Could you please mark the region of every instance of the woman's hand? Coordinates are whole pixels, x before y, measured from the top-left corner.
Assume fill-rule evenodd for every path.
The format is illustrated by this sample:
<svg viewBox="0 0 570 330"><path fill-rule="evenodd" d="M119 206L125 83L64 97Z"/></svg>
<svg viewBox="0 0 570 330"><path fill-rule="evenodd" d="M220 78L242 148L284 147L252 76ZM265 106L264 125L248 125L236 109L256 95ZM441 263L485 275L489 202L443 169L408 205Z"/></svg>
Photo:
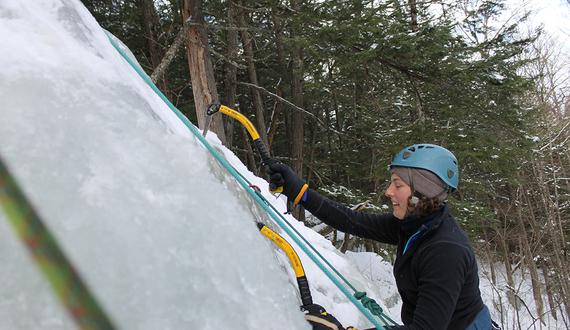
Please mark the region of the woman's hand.
<svg viewBox="0 0 570 330"><path fill-rule="evenodd" d="M288 165L281 163L275 163L268 166L266 172L270 177L270 190L276 190L280 187L283 187L283 194L285 194L291 202L298 204L303 196L308 187L305 181L299 178Z"/></svg>

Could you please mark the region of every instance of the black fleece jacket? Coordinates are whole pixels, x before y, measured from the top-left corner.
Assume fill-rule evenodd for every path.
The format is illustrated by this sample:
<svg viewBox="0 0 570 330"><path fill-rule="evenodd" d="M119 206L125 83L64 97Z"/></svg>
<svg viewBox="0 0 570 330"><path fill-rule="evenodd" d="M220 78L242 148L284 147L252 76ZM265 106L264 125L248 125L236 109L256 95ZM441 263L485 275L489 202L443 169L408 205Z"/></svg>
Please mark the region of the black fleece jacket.
<svg viewBox="0 0 570 330"><path fill-rule="evenodd" d="M332 227L346 233L388 244L397 245L397 257L393 270L399 292L403 302L401 315L404 325L393 329L452 330L464 330L471 324L484 306L479 289L479 281L477 264L474 252L467 236L450 213L447 205L432 221L428 228L419 239L412 244L404 254L404 248L409 238L400 227L398 218L389 213L381 215L354 211L349 208L319 195L312 190L308 190L306 200L300 204L318 218Z"/></svg>

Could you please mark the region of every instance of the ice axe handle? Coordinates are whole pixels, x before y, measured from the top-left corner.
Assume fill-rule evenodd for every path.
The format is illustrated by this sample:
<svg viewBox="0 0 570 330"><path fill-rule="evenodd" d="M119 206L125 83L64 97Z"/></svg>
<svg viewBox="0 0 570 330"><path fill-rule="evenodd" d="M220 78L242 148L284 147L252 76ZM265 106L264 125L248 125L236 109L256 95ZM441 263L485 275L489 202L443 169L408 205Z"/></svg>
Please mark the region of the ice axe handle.
<svg viewBox="0 0 570 330"><path fill-rule="evenodd" d="M289 259L294 270L297 280L302 303L304 308L306 306L309 308L319 305L313 305L312 299L308 282L300 259L291 245L282 237L267 227L262 223L258 221L257 225L261 233L272 241L283 250Z"/></svg>
<svg viewBox="0 0 570 330"><path fill-rule="evenodd" d="M300 276L302 277L297 277L297 281L303 306L306 306L314 304L313 303L308 282L306 276Z"/></svg>
<svg viewBox="0 0 570 330"><path fill-rule="evenodd" d="M257 138L259 139L254 140L254 144L255 144L262 159L262 165L268 166L277 163L281 163L277 160L271 158L269 153L266 148L266 147L261 138ZM270 193L275 194L284 192L283 191L283 187L278 187L274 184L270 183L269 187Z"/></svg>
<svg viewBox="0 0 570 330"><path fill-rule="evenodd" d="M268 151L266 147L261 138L259 138L253 141L256 146L263 162L266 165L270 165L278 161L274 160L273 161L275 162L271 162L272 160Z"/></svg>

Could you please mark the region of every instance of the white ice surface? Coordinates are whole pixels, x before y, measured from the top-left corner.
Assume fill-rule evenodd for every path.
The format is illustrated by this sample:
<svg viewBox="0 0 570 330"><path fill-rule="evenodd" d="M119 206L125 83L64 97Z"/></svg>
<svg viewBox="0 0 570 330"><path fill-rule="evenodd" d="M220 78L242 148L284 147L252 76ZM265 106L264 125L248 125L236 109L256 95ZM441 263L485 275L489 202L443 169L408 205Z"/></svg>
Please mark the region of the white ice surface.
<svg viewBox="0 0 570 330"><path fill-rule="evenodd" d="M0 8L0 155L71 261L77 268L117 327L121 329L310 329L299 310L293 273L284 255L259 233L254 221L271 222L268 216L220 165L112 46L102 29L78 0L1 0ZM9 225L4 213L0 213L0 329L67 329L75 327ZM320 303L344 323L362 327L369 324L363 317L304 254L300 252L316 303ZM369 289L369 295L378 299L380 292L323 238L288 216L289 220L337 267L361 289ZM268 194L265 181L252 175L230 151L221 146L211 133L207 138L234 166L262 189L278 208L285 209L283 202Z"/></svg>

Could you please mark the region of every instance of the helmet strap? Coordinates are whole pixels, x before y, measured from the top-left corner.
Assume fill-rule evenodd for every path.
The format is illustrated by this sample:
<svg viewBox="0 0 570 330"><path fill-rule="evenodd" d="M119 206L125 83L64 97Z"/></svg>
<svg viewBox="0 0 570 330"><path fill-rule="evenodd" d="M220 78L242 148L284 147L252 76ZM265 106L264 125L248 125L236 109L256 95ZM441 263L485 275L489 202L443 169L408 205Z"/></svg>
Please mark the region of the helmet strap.
<svg viewBox="0 0 570 330"><path fill-rule="evenodd" d="M433 198L437 200L438 200L440 196L444 194L445 193L449 193L450 189L448 185L448 188L442 190L438 195Z"/></svg>
<svg viewBox="0 0 570 330"><path fill-rule="evenodd" d="M415 191L413 184L413 182L411 170L409 167L407 167L409 180L410 182L411 192L410 203L411 203L413 207L417 206L419 199L418 197L414 195Z"/></svg>

